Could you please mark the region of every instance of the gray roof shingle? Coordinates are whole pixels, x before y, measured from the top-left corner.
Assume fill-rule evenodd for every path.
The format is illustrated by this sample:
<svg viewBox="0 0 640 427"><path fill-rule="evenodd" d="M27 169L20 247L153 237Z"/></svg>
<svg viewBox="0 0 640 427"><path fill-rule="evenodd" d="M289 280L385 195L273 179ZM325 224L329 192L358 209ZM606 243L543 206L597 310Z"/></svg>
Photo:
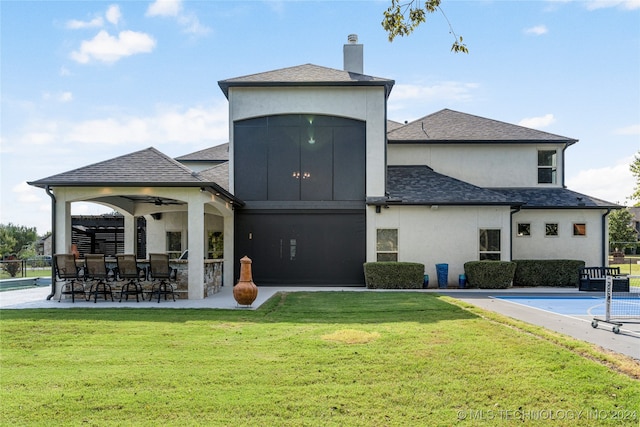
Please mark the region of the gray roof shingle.
<svg viewBox="0 0 640 427"><path fill-rule="evenodd" d="M229 143L224 143L219 145L201 150L178 157L174 159L181 162L200 161L220 162L229 160Z"/></svg>
<svg viewBox="0 0 640 427"><path fill-rule="evenodd" d="M387 170L387 189L389 196L386 200L367 200L371 204L396 204L419 205L519 205L508 197L498 192L476 186L436 172L427 166L389 166Z"/></svg>
<svg viewBox="0 0 640 427"><path fill-rule="evenodd" d="M218 81L218 85L228 99L228 91L230 87L281 86L385 86L387 97L395 82L392 80L376 77L310 64L296 66Z"/></svg>
<svg viewBox="0 0 640 427"><path fill-rule="evenodd" d="M564 188L491 188L492 191L499 193L512 200L523 202L522 209L529 209L575 208L578 209L593 208L597 209L610 208L617 209L622 207L614 203L609 202L586 195Z"/></svg>
<svg viewBox="0 0 640 427"><path fill-rule="evenodd" d="M228 162L226 162L201 171L197 175L205 181L214 182L219 185L223 189L228 191L229 187L229 166Z"/></svg>
<svg viewBox="0 0 640 427"><path fill-rule="evenodd" d="M387 135L390 143L476 143L499 142L539 143L566 143L570 145L578 141L577 140L524 127L447 109L444 109L389 131Z"/></svg>
<svg viewBox="0 0 640 427"><path fill-rule="evenodd" d="M191 186L202 185L203 180L185 166L154 148L150 147L146 149L107 160L28 183L42 188L47 185L78 186L95 186L134 185L157 186Z"/></svg>

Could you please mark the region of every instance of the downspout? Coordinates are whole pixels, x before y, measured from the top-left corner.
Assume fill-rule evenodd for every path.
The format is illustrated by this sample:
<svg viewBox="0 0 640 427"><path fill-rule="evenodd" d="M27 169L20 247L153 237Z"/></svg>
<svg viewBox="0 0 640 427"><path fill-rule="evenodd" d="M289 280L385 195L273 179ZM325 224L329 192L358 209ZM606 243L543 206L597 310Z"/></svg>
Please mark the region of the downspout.
<svg viewBox="0 0 640 427"><path fill-rule="evenodd" d="M52 227L52 252L55 257L56 245L56 200L55 196L51 191L49 185L46 185L45 188L46 193L51 197L52 203L52 211L51 215ZM55 296L56 290L56 281L55 264L55 260L52 256L51 283L51 292L46 299L49 300Z"/></svg>
<svg viewBox="0 0 640 427"><path fill-rule="evenodd" d="M606 262L608 261L608 247L604 244L607 240L606 235L606 225L607 221L606 219L607 215L611 212L611 208L607 208L607 211L603 214L602 219L602 236L603 240L602 245L602 260L601 265L603 266L607 266Z"/></svg>
<svg viewBox="0 0 640 427"><path fill-rule="evenodd" d="M516 210L511 210L510 217L510 225L509 223L510 228L509 232L510 240L510 252L509 261L513 261L513 216L521 210L521 206L518 206L514 208Z"/></svg>

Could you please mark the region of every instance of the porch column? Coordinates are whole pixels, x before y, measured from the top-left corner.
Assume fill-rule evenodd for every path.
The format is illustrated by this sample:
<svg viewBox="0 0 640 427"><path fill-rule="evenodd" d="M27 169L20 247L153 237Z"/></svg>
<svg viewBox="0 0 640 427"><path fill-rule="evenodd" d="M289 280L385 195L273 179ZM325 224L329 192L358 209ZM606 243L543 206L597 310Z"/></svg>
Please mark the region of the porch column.
<svg viewBox="0 0 640 427"><path fill-rule="evenodd" d="M204 266L205 252L203 234L204 236L204 203L200 197L193 197L188 204L188 247L189 251L188 272L188 299L204 299Z"/></svg>
<svg viewBox="0 0 640 427"><path fill-rule="evenodd" d="M55 207L56 211L56 248L54 248L54 253L58 254L67 253L71 253L72 236L71 217L71 203L64 200L58 200Z"/></svg>
<svg viewBox="0 0 640 427"><path fill-rule="evenodd" d="M56 192L55 215L55 230L56 234L55 243L55 248L53 248L53 254L71 253L72 236L71 219L71 203L66 201L64 194L60 194ZM57 285L53 298L58 299L60 296L61 285Z"/></svg>
<svg viewBox="0 0 640 427"><path fill-rule="evenodd" d="M134 215L124 214L124 254L136 254L135 249L135 245L137 234L137 229Z"/></svg>
<svg viewBox="0 0 640 427"><path fill-rule="evenodd" d="M224 227L223 232L224 250L223 259L224 257L223 266L223 285L233 287L234 283L235 260L234 259L234 221L233 210L232 214L224 217L223 221Z"/></svg>

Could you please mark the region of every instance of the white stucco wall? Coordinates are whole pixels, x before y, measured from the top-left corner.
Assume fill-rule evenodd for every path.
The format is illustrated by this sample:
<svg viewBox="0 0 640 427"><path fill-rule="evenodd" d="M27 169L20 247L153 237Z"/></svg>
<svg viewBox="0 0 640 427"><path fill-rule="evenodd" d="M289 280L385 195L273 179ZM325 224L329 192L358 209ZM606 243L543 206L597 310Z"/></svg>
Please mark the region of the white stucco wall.
<svg viewBox="0 0 640 427"><path fill-rule="evenodd" d="M386 103L384 87L379 86L367 87L317 87L229 88L230 150L233 154L233 121L263 116L283 114L318 114L338 116L366 121L366 137L367 143L366 156L366 188L367 196L384 196L385 180L385 149ZM230 154L230 192L234 191L234 169L233 156Z"/></svg>
<svg viewBox="0 0 640 427"><path fill-rule="evenodd" d="M389 144L388 149L388 165L427 165L435 171L481 187L532 187L539 186L562 187L562 168L563 144L454 144L442 145L420 144ZM537 180L538 164L538 150L557 150L557 184L538 184Z"/></svg>
<svg viewBox="0 0 640 427"><path fill-rule="evenodd" d="M457 284L459 274L464 274L464 262L479 260L479 229L501 229L501 260L509 260L510 209L506 207L464 207L440 206L436 209L424 206L392 206L387 209L382 208L380 213L375 213L375 207L367 207L367 261L372 262L376 260L376 230L383 228L398 229L398 261L423 263L427 274L429 274L431 287L436 282L436 263L449 263L449 283Z"/></svg>
<svg viewBox="0 0 640 427"><path fill-rule="evenodd" d="M513 215L513 259L575 259L585 261L587 266L602 266L603 251L608 245L608 229L605 229L605 244L602 243L602 217L606 210L588 210L523 210ZM517 223L529 223L531 227L531 236L517 236ZM558 223L558 236L545 236L545 223ZM573 236L573 223L586 223L586 236ZM605 261L609 258L605 256Z"/></svg>

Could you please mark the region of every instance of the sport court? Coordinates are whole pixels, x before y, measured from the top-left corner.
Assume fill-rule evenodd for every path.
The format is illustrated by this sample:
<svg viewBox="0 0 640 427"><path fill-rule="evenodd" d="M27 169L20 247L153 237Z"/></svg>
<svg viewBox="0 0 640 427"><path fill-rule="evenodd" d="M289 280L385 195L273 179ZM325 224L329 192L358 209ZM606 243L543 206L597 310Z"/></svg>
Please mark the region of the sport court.
<svg viewBox="0 0 640 427"><path fill-rule="evenodd" d="M530 295L524 296L514 295L493 297L509 302L561 315L582 319L591 322L597 319L591 326L600 328L613 330L614 326L619 325L619 331L640 335L640 293L636 292L613 294L609 311L609 317L607 317L606 300L604 294L579 296L569 295L550 295L534 296ZM611 323L607 323L607 318Z"/></svg>

